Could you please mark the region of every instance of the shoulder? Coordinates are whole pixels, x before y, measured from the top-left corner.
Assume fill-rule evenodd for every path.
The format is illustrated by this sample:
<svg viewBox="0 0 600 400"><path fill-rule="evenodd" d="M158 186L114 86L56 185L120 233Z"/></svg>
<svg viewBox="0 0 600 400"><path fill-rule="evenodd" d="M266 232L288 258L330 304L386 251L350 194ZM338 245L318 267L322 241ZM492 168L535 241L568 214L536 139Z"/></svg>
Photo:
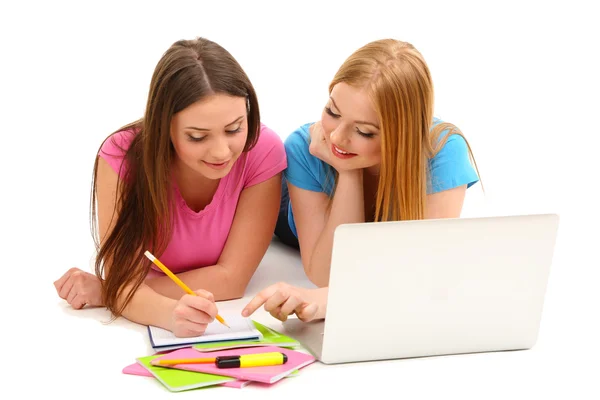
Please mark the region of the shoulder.
<svg viewBox="0 0 600 400"><path fill-rule="evenodd" d="M468 157L469 148L467 142L462 134L452 133L448 137L449 129L445 129L440 132L436 139L437 141L436 146L441 140L446 140L444 144L441 148L431 159L435 160L450 158L461 158L466 155ZM446 122L436 118L433 124L432 129L441 124L445 124Z"/></svg>
<svg viewBox="0 0 600 400"><path fill-rule="evenodd" d="M253 159L261 159L272 155L279 156L284 154L284 146L281 137L273 130L261 122L259 136L254 147L248 151L248 156Z"/></svg>
<svg viewBox="0 0 600 400"><path fill-rule="evenodd" d="M119 131L112 134L104 141L97 155L101 157L111 166L111 168L121 176L123 176L125 171L122 169L125 156L132 142L136 135L136 132L132 130L122 130L124 131Z"/></svg>
<svg viewBox="0 0 600 400"><path fill-rule="evenodd" d="M306 123L295 130L286 138L284 143L286 152L290 153L299 154L306 154L310 155L309 151L310 139L310 126L314 123Z"/></svg>
<svg viewBox="0 0 600 400"><path fill-rule="evenodd" d="M287 165L287 161L283 142L280 136L270 128L261 123L259 135L258 139L254 147L247 152L247 161L244 165L246 179L245 184L246 187L263 181L284 170Z"/></svg>
<svg viewBox="0 0 600 400"><path fill-rule="evenodd" d="M133 140L135 136L135 132L131 130L122 130L114 133L107 137L103 143L100 149L99 155L103 156L114 157L123 157L127 151Z"/></svg>
<svg viewBox="0 0 600 400"><path fill-rule="evenodd" d="M476 171L471 162L472 157L469 146L463 135L457 133L453 133L448 136L448 129L443 129L437 137L438 142L445 140L445 142L439 150L429 161L429 171L430 175L428 191L430 193L438 192L466 184L468 188L475 184L479 179ZM440 119L435 119L433 127L443 123Z"/></svg>
<svg viewBox="0 0 600 400"><path fill-rule="evenodd" d="M306 123L291 133L285 140L285 149L288 161L288 166L285 175L287 180L292 184L303 189L314 191L318 191L331 192L333 175L328 165L324 162L311 154L309 150L310 142L310 128L314 123Z"/></svg>

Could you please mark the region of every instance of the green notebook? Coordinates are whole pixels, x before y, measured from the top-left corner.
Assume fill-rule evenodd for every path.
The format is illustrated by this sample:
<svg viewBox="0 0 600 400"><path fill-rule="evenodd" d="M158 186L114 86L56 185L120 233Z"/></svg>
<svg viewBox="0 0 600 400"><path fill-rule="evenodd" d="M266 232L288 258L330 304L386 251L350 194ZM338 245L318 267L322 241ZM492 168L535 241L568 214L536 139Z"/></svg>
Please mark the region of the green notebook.
<svg viewBox="0 0 600 400"><path fill-rule="evenodd" d="M221 384L227 382L234 381L237 379L229 377L202 373L182 370L178 369L161 367L150 364L151 360L163 355L154 355L137 358L136 361L143 366L170 391L176 392Z"/></svg>
<svg viewBox="0 0 600 400"><path fill-rule="evenodd" d="M263 338L258 340L241 340L201 343L193 345L193 348L201 352L208 352L236 348L263 346L270 346L274 345L280 347L285 347L292 348L301 345L298 341L288 336L282 334L255 321L252 321L257 329L262 333Z"/></svg>

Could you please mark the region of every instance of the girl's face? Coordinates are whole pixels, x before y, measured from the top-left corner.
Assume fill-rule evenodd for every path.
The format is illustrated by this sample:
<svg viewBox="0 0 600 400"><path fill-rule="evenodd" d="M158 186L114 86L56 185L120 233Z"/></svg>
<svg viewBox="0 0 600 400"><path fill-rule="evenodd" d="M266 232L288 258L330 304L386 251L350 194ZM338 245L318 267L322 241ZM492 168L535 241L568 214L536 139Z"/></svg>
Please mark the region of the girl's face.
<svg viewBox="0 0 600 400"><path fill-rule="evenodd" d="M377 168L381 161L381 138L378 117L366 90L357 88L344 83L338 83L334 87L322 114L321 122L324 132L324 137L333 156L338 158L340 163L344 164L344 169Z"/></svg>
<svg viewBox="0 0 600 400"><path fill-rule="evenodd" d="M246 100L244 97L236 97L224 94L213 94L191 105L174 115L172 119L170 136L178 159L179 166L184 167L209 179L220 179L227 175L245 147L248 131Z"/></svg>

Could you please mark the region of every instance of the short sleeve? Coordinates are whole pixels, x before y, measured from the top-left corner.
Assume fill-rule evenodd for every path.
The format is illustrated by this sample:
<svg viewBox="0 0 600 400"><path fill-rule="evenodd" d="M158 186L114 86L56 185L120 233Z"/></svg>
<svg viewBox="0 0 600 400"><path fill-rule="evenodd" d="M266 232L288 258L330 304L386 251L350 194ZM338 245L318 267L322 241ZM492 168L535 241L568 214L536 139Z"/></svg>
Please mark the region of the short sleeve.
<svg viewBox="0 0 600 400"><path fill-rule="evenodd" d="M466 141L461 135L454 134L449 136L447 141L440 151L429 161L429 184L427 188L428 194L440 192L464 185L470 187L480 180L470 160L468 148ZM442 133L441 137L445 136Z"/></svg>
<svg viewBox="0 0 600 400"><path fill-rule="evenodd" d="M248 161L245 174L244 187L252 186L265 181L286 169L287 163L284 146L281 138L272 130L263 124L261 124L259 138L256 144L248 154Z"/></svg>
<svg viewBox="0 0 600 400"><path fill-rule="evenodd" d="M326 192L327 189L324 184L326 180L327 170L323 162L309 152L309 131L310 124L306 124L295 131L285 140L285 149L288 161L288 166L285 172L285 177L288 182L297 187L307 190L319 192Z"/></svg>
<svg viewBox="0 0 600 400"><path fill-rule="evenodd" d="M121 131L113 134L107 138L101 147L98 155L104 159L119 176L122 180L123 179L127 170L127 167L124 162L126 153L131 144L132 141L135 136L135 133L131 131Z"/></svg>

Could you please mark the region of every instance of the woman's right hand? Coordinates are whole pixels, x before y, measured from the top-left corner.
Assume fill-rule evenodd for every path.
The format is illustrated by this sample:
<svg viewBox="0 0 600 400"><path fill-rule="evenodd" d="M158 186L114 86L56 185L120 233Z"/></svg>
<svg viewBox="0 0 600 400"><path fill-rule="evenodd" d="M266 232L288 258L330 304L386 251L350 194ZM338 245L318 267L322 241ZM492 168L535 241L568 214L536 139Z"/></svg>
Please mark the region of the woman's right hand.
<svg viewBox="0 0 600 400"><path fill-rule="evenodd" d="M289 315L294 314L303 322L324 318L327 300L328 288L310 289L300 288L288 284L284 282L281 282L270 286L258 293L246 306L242 312L242 316L247 317L254 313L258 308L264 304L264 309L273 316L281 321L286 321Z"/></svg>
<svg viewBox="0 0 600 400"><path fill-rule="evenodd" d="M310 137L309 150L310 154L331 165L332 159L332 155L327 141L325 137L323 128L320 121L313 124L309 129Z"/></svg>
<svg viewBox="0 0 600 400"><path fill-rule="evenodd" d="M332 145L322 126L321 122L319 121L311 125L309 129L310 134L309 153L314 156L333 167L338 173L347 173L345 172L355 173L358 169L348 169L347 163L333 155L332 150Z"/></svg>
<svg viewBox="0 0 600 400"><path fill-rule="evenodd" d="M195 291L196 296L187 294L181 297L172 311L171 320L171 330L176 337L186 337L199 336L204 334L208 324L214 320L218 312L212 293L201 289Z"/></svg>

